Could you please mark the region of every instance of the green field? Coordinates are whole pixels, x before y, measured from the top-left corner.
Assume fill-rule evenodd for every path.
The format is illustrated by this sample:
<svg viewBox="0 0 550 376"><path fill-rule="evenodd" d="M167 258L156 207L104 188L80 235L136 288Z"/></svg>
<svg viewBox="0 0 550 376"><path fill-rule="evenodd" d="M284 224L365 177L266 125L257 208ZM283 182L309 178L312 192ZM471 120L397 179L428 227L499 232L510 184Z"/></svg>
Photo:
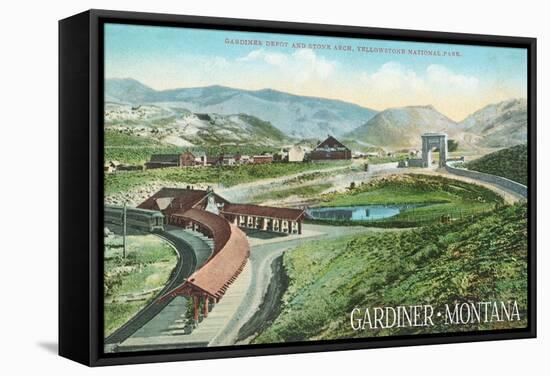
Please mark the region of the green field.
<svg viewBox="0 0 550 376"><path fill-rule="evenodd" d="M207 155L214 156L227 153L232 154L239 153L245 155L256 155L264 153L274 153L280 151L280 148L273 147L243 144L244 145L209 145L189 147L181 147L175 146L161 142L149 137L142 137L123 133L111 130L106 130L104 142L104 160L109 161L113 160L123 163L137 165L141 165L150 160L151 154L168 154L181 153L185 151L198 152L205 152Z"/></svg>
<svg viewBox="0 0 550 376"><path fill-rule="evenodd" d="M328 183L318 184L307 185L272 191L267 192L254 196L253 199L254 202L260 202L270 200L285 199L291 196L297 196L307 198L311 198L332 187L332 184Z"/></svg>
<svg viewBox="0 0 550 376"><path fill-rule="evenodd" d="M484 187L438 176L433 176L414 174L396 175L383 178L361 185L345 193L330 193L322 196L321 201L317 206L324 207L344 207L377 204L391 205L396 204L422 204L427 205L404 210L396 216L385 219L363 223L372 225L381 224L387 227L401 227L416 226L440 220L441 216L449 215L454 219L493 209L496 206L503 204L503 199L492 191ZM363 224L357 221L346 221L342 224ZM338 224L337 220L330 223Z"/></svg>
<svg viewBox="0 0 550 376"><path fill-rule="evenodd" d="M250 182L262 179L273 178L309 171L349 166L351 162L347 161L333 161L335 162L311 163L285 163L255 164L228 166L213 166L186 168L170 168L125 172L105 175L105 194L109 195L129 190L152 182L175 183L187 183L191 184L202 183L217 183L227 186Z"/></svg>
<svg viewBox="0 0 550 376"><path fill-rule="evenodd" d="M170 245L154 235L133 235L127 237L127 253L126 258L122 258L122 238L118 236L111 236L106 239L104 271L105 306L104 304L105 336L107 336L127 321L147 304L155 295L155 291L164 286L177 262L177 255Z"/></svg>
<svg viewBox="0 0 550 376"><path fill-rule="evenodd" d="M526 327L527 291L527 204L516 204L478 215L474 220L457 221L451 224L428 226L413 230L370 233L308 243L284 254L284 263L291 284L283 297L282 312L268 328L255 339L254 343L280 343L297 341L444 332L515 328ZM428 304L438 307L448 303L517 300L522 320L447 326L443 321L436 321L434 327L409 327L354 331L350 324L350 312L356 307L375 307Z"/></svg>
<svg viewBox="0 0 550 376"><path fill-rule="evenodd" d="M152 154L164 154L181 152L182 148L161 143L153 139L126 134L109 130L106 130L104 134L104 161L116 161L128 164L141 165L148 161Z"/></svg>
<svg viewBox="0 0 550 376"><path fill-rule="evenodd" d="M526 185L528 184L528 154L527 145L524 144L497 151L465 164L466 168L477 171L504 177Z"/></svg>

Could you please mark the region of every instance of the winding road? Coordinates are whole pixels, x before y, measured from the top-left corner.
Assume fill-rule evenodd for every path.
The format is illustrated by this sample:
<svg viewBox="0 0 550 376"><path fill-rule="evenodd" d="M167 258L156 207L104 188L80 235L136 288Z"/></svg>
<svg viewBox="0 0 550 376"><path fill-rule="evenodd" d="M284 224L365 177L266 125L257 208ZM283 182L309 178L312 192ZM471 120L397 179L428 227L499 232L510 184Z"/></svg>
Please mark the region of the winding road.
<svg viewBox="0 0 550 376"><path fill-rule="evenodd" d="M219 346L249 343L272 318L268 313L279 303L280 293L271 284L282 282L274 275L281 272L280 257L285 251L292 249L306 241L331 238L354 233L377 231L393 231L359 226L347 227L338 227L308 224L303 227L308 236L263 239L249 233L251 249L250 259L251 279L248 290L235 312L224 327L211 342L202 345ZM522 199L518 195L495 185L460 176L453 175L442 169L397 168L397 163L387 163L378 165L371 165L368 172L355 170L350 171L343 167L328 169L335 175L309 181L305 184L314 184L327 181L333 184L331 190L345 190L352 181L356 183L364 182L387 175L396 174L418 174L442 176L484 186L503 196L506 202L512 203ZM106 338L105 343L113 345L122 343L130 337L152 337L165 335L168 328L181 313L186 304L185 297L178 297L181 301L168 300L161 303L156 303L156 298L117 331ZM179 228L173 227L159 235L174 245L179 254L178 263L171 276L170 281L157 296L161 296L181 283L207 260L210 253L194 243L190 243L189 234ZM282 178L261 180L224 189L223 194L234 199L246 200L259 191L276 189L295 175ZM297 197L292 197L283 201L286 207L298 204ZM301 173L294 176L299 176L306 173Z"/></svg>
<svg viewBox="0 0 550 376"><path fill-rule="evenodd" d="M266 325L272 319L268 311L281 302L273 301L280 298L278 291L271 284L285 282L279 280L275 274L278 270L276 260L286 251L294 248L304 241L342 236L347 234L371 231L406 231L402 229L382 229L363 227L337 227L326 225L318 225L304 224L304 230L319 233L306 239L295 239L291 237L282 238L277 241L263 242L250 237L251 245L251 252L250 259L252 270L252 280L247 296L243 301L238 309L237 314L231 319L226 327L209 346L218 346L249 343ZM387 175L398 174L417 174L441 176L483 186L492 190L503 197L507 203L513 203L523 199L521 195L496 185L465 177L452 174L443 169L423 169L397 168L397 163L385 163L387 164L372 165L368 172L353 172L348 174L345 179L337 175L333 177L323 179L324 182L329 181L334 184L332 190L336 189L343 190L349 185L350 181L359 182L367 181ZM285 204L296 205L296 201L288 200ZM306 184L316 184L310 181Z"/></svg>
<svg viewBox="0 0 550 376"><path fill-rule="evenodd" d="M269 284L281 282L279 277L273 274L281 270L274 264L283 253L309 241L323 239L328 239L347 235L370 232L402 231L358 226L337 226L314 224L303 224L303 235L292 235L267 239L258 238L253 234L249 234L249 239L251 246L251 251L249 260L251 268L251 281L245 297L240 304L235 315L231 318L226 326L208 346L223 346L249 343L271 318L267 312L279 303L277 300L280 295L278 289Z"/></svg>

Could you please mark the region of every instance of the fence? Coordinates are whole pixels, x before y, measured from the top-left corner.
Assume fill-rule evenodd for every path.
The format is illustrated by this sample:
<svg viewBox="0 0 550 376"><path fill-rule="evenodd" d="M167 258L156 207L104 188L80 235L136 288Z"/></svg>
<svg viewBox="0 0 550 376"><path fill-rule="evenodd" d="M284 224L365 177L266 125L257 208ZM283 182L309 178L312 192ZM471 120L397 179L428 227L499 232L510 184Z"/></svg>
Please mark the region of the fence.
<svg viewBox="0 0 550 376"><path fill-rule="evenodd" d="M452 163L448 163L446 166L446 170L451 173L457 175L467 177L488 183L494 184L500 187L511 191L520 195L524 198L527 198L528 192L528 188L524 185L503 177L498 176L490 174L470 170L453 167Z"/></svg>

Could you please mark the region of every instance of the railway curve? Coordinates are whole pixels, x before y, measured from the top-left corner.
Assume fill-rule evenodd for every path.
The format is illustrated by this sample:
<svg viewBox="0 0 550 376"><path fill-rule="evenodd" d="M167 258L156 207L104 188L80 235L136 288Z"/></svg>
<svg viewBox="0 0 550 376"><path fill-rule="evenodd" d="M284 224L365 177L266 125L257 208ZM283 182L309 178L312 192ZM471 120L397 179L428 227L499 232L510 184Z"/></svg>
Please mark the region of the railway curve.
<svg viewBox="0 0 550 376"><path fill-rule="evenodd" d="M115 345L121 343L131 336L158 314L170 303L172 299L165 299L159 302L158 298L165 295L170 291L180 285L196 270L198 262L195 252L189 243L183 239L167 231L160 231L155 234L172 244L178 253L178 261L170 276L168 283L155 296L149 303L128 321L115 331L105 338L104 345Z"/></svg>

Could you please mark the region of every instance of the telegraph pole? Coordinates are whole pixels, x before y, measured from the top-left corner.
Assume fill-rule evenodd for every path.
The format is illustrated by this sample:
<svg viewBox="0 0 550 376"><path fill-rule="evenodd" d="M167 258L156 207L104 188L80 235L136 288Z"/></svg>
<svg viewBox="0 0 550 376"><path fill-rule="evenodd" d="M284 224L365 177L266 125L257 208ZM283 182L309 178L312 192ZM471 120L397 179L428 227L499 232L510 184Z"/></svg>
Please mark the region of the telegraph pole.
<svg viewBox="0 0 550 376"><path fill-rule="evenodd" d="M126 245L127 221L127 212L126 203L124 203L123 208L123 252L123 257L125 260L126 256Z"/></svg>

